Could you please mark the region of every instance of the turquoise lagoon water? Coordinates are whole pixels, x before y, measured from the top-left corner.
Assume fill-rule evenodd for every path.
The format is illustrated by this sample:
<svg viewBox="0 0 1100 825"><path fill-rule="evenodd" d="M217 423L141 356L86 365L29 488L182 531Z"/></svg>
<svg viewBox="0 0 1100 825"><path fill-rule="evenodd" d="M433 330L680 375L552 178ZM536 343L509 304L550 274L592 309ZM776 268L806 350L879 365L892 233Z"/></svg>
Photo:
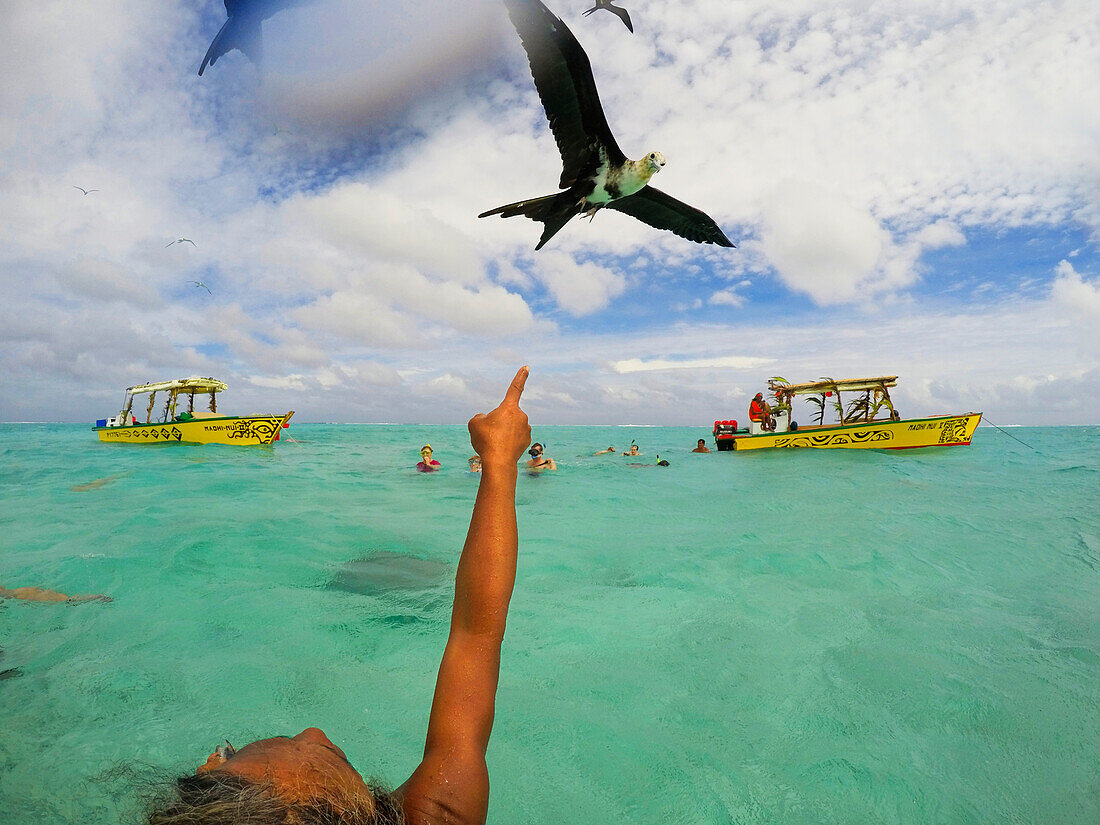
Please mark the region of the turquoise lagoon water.
<svg viewBox="0 0 1100 825"><path fill-rule="evenodd" d="M1100 428L1013 429L1034 451L991 429L979 429L971 447L908 451L781 451L695 455L687 452L706 431L686 428L535 427L561 468L556 474L518 479L521 552L490 751L491 823L1089 823L1100 821ZM275 448L101 445L86 425L5 425L0 429L0 584L112 595L114 602L64 606L0 601L0 668L14 671L0 682L0 820L12 824L133 821L147 767L190 773L216 745L322 727L363 773L399 784L419 761L435 675L447 628L453 574L476 489L464 427L295 425ZM625 459L589 453L634 440L672 465L629 467ZM445 470L427 477L412 470L422 443L430 440Z"/></svg>

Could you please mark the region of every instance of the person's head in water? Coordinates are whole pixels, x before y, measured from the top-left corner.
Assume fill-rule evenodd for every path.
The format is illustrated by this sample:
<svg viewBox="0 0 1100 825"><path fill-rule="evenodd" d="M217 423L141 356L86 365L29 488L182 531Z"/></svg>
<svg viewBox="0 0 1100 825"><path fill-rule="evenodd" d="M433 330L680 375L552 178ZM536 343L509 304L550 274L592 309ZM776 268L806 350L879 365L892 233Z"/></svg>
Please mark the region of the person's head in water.
<svg viewBox="0 0 1100 825"><path fill-rule="evenodd" d="M705 440L701 438L697 440L697 446L700 447L704 447L705 445Z"/></svg>
<svg viewBox="0 0 1100 825"><path fill-rule="evenodd" d="M319 728L308 728L295 736L259 740L237 750L227 743L216 748L194 775L182 777L176 781L175 798L150 814L147 821L151 825L202 824L247 822L254 823L338 823L342 825L398 825L404 821L399 801L383 788L368 784L350 764L342 750L331 742Z"/></svg>
<svg viewBox="0 0 1100 825"><path fill-rule="evenodd" d="M421 448L420 453L421 456L426 463L432 460L433 451L429 443L425 445L425 446Z"/></svg>
<svg viewBox="0 0 1100 825"><path fill-rule="evenodd" d="M534 459L537 459L542 456L544 449L543 444L536 442L531 445L531 447L528 454Z"/></svg>
<svg viewBox="0 0 1100 825"><path fill-rule="evenodd" d="M639 455L639 449L637 445L632 441L628 454L632 456Z"/></svg>

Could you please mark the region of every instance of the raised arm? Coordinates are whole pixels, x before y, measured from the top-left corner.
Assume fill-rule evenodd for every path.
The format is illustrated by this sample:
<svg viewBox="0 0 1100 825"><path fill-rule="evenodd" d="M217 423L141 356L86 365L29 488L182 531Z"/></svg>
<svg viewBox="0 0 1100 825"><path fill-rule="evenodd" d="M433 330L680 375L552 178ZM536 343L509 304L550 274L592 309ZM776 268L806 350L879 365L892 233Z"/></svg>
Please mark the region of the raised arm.
<svg viewBox="0 0 1100 825"><path fill-rule="evenodd" d="M530 427L519 403L529 369L523 366L515 376L501 404L490 413L475 415L468 424L473 448L482 458L482 474L466 540L458 565L450 631L436 683L423 760L400 790L409 825L432 823L484 823L487 814L489 787L485 755L493 722L501 648L516 569L518 541L515 508L517 463L530 439Z"/></svg>

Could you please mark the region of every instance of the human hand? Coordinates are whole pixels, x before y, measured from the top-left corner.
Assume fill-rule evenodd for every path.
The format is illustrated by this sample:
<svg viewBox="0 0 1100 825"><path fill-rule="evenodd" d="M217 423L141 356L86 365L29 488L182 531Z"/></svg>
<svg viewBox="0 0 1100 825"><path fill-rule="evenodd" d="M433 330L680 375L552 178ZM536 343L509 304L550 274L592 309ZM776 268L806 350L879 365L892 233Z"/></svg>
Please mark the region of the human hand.
<svg viewBox="0 0 1100 825"><path fill-rule="evenodd" d="M517 373L500 405L489 413L475 415L468 423L472 446L477 454L481 456L483 467L508 464L514 467L530 442L531 431L526 414L518 406L530 369L525 365Z"/></svg>

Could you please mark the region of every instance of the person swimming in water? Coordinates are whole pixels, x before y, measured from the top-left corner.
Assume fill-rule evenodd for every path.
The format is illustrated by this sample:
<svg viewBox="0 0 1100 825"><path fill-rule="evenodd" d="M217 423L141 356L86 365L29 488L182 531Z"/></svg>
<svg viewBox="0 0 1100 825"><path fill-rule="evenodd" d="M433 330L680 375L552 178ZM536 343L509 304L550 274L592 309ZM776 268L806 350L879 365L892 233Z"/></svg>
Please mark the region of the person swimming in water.
<svg viewBox="0 0 1100 825"><path fill-rule="evenodd" d="M92 601L111 602L113 598L102 594L70 596L61 592L30 586L10 589L0 586L0 598L52 603L79 603Z"/></svg>
<svg viewBox="0 0 1100 825"><path fill-rule="evenodd" d="M692 452L697 453L709 453L710 451L707 447L704 439L700 438L697 442L697 446L693 450Z"/></svg>
<svg viewBox="0 0 1100 825"><path fill-rule="evenodd" d="M556 464L553 459L544 456L544 447L541 443L535 442L531 447L528 452L531 457L526 463L529 470L539 471L546 470L556 470Z"/></svg>
<svg viewBox="0 0 1100 825"><path fill-rule="evenodd" d="M624 456L635 456L644 455L640 451L633 439L631 445L628 451L621 454Z"/></svg>
<svg viewBox="0 0 1100 825"><path fill-rule="evenodd" d="M601 455L608 454L616 452L614 446L610 446L605 450L597 451L592 455Z"/></svg>
<svg viewBox="0 0 1100 825"><path fill-rule="evenodd" d="M368 784L343 753L319 728L311 727L294 736L262 739L239 748L220 744L194 773L175 780L171 797L160 802L147 816L148 825L263 822L397 825L426 825L430 823L485 824L489 797L489 779L485 756L494 718L502 642L516 573L518 546L515 498L519 459L530 440L530 426L519 404L529 372L525 366L518 371L500 405L487 414L476 414L468 423L472 446L482 460L483 469L466 539L458 564L450 629L436 681L422 760L407 780L392 793Z"/></svg>
<svg viewBox="0 0 1100 825"><path fill-rule="evenodd" d="M433 451L430 444L426 444L420 451L421 461L416 465L416 469L420 472L433 472L441 469L441 463L432 459Z"/></svg>

